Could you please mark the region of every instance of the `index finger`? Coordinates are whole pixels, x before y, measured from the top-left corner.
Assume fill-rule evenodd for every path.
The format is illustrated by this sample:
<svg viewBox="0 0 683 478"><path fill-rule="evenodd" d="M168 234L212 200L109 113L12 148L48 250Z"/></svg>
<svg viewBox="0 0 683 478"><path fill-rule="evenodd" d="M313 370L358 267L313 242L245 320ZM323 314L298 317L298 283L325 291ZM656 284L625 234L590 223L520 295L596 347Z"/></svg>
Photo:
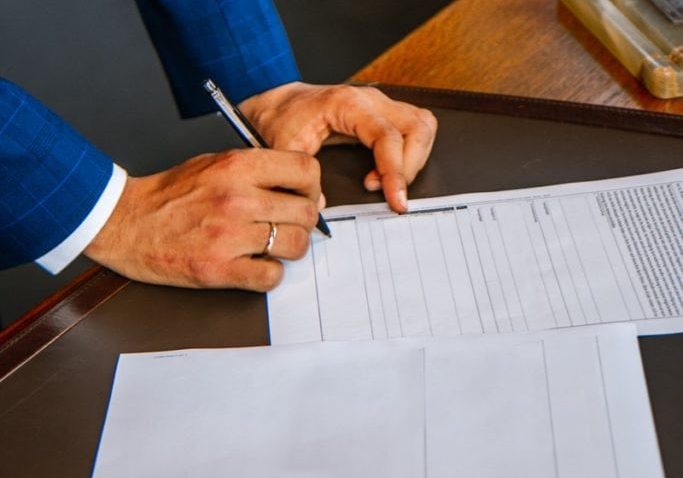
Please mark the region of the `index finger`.
<svg viewBox="0 0 683 478"><path fill-rule="evenodd" d="M408 184L412 183L418 173L425 165L429 157L434 143L437 127L437 120L431 112L405 103L395 102L391 105L393 112L392 120L404 136L404 155L403 170Z"/></svg>
<svg viewBox="0 0 683 478"><path fill-rule="evenodd" d="M320 165L315 158L304 153L272 150L267 149L250 150L249 158L244 167L248 168L252 179L252 184L262 189L283 189L309 198L316 203L321 195L320 174Z"/></svg>
<svg viewBox="0 0 683 478"><path fill-rule="evenodd" d="M390 123L382 118L373 114L369 114L358 118L355 128L355 132L363 144L372 149L375 157L376 169L380 178L385 196L391 208L398 212L405 212L407 208L407 184L403 169L404 157L403 158L404 140L400 131Z"/></svg>

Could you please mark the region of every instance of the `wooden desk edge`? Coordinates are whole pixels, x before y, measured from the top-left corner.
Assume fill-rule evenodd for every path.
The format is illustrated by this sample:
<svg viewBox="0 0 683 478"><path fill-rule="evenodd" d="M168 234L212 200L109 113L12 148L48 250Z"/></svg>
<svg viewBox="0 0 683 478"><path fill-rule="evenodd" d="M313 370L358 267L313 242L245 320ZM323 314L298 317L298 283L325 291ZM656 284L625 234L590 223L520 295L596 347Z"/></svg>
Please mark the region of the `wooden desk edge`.
<svg viewBox="0 0 683 478"><path fill-rule="evenodd" d="M32 357L81 321L93 310L114 295L131 281L101 266L94 266L85 272L61 289L50 296L7 328L0 332L0 382Z"/></svg>

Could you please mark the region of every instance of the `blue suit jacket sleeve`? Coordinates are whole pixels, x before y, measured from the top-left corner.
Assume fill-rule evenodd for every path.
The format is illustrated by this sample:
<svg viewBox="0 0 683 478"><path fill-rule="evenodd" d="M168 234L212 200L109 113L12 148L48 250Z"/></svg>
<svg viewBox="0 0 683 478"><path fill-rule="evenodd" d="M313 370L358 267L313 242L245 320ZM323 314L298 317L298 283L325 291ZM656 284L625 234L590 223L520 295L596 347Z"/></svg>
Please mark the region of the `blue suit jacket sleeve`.
<svg viewBox="0 0 683 478"><path fill-rule="evenodd" d="M35 260L53 249L75 231L95 205L111 178L113 167L111 160L19 87L0 78L0 269ZM208 77L213 78L235 102L284 83L300 79L282 24L270 0L137 0L139 8L168 75L182 114L192 116L212 111L214 107L201 87L201 82Z"/></svg>
<svg viewBox="0 0 683 478"><path fill-rule="evenodd" d="M211 78L220 86L231 100L237 103L251 96L288 82L299 80L300 76L284 29L271 0L137 0L138 7L166 71L182 116L189 117L207 113L216 109L200 85L204 79Z"/></svg>
<svg viewBox="0 0 683 478"><path fill-rule="evenodd" d="M40 257L61 243L85 218L92 209L109 181L113 170L112 161L34 98L17 86L0 78L0 269L14 266Z"/></svg>

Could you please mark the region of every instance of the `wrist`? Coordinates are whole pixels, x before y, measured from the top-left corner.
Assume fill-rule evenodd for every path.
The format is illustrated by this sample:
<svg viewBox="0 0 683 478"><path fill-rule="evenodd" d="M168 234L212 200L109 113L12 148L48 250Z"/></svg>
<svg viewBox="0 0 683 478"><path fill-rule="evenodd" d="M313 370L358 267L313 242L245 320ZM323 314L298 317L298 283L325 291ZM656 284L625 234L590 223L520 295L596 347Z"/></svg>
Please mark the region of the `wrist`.
<svg viewBox="0 0 683 478"><path fill-rule="evenodd" d="M94 238L88 245L84 251L85 255L94 261L106 266L110 266L122 249L125 250L128 243L131 239L126 232L131 230L127 225L129 221L136 202L136 198L140 197L139 191L141 183L140 178L129 177L126 180L122 193L114 209L109 218Z"/></svg>

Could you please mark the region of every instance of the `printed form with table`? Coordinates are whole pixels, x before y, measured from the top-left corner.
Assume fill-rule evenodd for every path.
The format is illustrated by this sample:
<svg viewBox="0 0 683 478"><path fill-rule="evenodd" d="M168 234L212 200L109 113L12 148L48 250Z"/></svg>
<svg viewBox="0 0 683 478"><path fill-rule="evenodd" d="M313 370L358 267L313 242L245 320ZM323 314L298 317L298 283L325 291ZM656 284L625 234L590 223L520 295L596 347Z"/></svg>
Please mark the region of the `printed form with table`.
<svg viewBox="0 0 683 478"><path fill-rule="evenodd" d="M646 175L518 190L450 196L411 201L409 214L392 214L385 204L337 207L324 211L333 239L315 235L307 256L286 266L285 281L267 296L271 347L196 350L120 355L93 476L211 476L219 468L241 477L561 477L664 477L637 339L638 335L683 333L683 169Z"/></svg>

